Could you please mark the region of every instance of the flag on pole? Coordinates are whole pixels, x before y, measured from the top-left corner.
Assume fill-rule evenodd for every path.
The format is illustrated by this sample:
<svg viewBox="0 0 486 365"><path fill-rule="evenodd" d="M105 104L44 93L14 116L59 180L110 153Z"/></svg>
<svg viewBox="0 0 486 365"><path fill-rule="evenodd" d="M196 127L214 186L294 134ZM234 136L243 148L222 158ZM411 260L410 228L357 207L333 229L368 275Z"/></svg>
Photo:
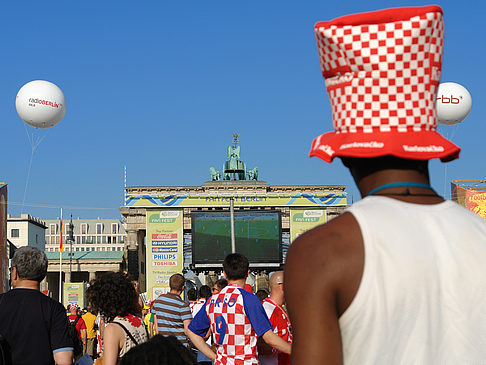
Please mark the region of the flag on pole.
<svg viewBox="0 0 486 365"><path fill-rule="evenodd" d="M63 252L63 223L62 218L61 216L60 231L60 252Z"/></svg>

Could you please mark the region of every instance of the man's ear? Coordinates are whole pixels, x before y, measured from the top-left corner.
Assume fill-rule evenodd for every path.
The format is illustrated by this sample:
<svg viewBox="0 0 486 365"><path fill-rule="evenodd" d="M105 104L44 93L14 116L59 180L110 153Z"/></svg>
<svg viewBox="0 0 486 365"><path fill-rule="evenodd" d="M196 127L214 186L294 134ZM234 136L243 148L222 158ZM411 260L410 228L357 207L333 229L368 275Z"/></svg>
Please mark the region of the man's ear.
<svg viewBox="0 0 486 365"><path fill-rule="evenodd" d="M227 279L227 275L225 271L223 269L223 274L226 279Z"/></svg>
<svg viewBox="0 0 486 365"><path fill-rule="evenodd" d="M19 276L18 274L17 267L15 266L13 266L11 270L11 281L15 280L19 280Z"/></svg>
<svg viewBox="0 0 486 365"><path fill-rule="evenodd" d="M250 270L251 269L248 269L245 279L249 276Z"/></svg>

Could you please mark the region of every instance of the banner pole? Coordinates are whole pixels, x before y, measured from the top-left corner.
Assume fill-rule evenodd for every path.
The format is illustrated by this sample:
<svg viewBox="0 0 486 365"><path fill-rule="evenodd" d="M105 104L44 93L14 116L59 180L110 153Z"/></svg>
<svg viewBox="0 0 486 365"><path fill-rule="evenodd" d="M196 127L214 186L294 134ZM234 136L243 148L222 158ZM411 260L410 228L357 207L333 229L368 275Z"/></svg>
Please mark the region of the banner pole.
<svg viewBox="0 0 486 365"><path fill-rule="evenodd" d="M236 252L235 241L234 222L234 199L232 196L230 199L230 219L231 239L231 245L232 253L234 253Z"/></svg>

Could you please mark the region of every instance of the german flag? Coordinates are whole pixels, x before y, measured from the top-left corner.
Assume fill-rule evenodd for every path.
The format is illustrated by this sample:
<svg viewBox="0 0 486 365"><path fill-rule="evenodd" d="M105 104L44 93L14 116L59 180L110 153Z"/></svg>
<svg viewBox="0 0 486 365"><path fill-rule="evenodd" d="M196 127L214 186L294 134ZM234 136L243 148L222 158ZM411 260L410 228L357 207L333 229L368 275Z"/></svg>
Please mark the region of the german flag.
<svg viewBox="0 0 486 365"><path fill-rule="evenodd" d="M63 252L63 223L62 218L61 216L60 227L60 252Z"/></svg>

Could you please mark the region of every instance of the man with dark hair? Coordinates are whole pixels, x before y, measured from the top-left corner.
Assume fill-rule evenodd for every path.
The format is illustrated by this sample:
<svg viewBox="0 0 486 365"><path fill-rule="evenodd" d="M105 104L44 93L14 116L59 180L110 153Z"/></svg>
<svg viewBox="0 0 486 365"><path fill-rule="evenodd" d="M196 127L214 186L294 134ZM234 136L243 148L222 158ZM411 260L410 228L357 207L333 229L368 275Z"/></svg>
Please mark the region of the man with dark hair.
<svg viewBox="0 0 486 365"><path fill-rule="evenodd" d="M442 58L443 34L442 10L437 6L391 9L342 17L328 22L317 23L315 27L322 73L325 78L332 109L335 131L324 134L314 140L310 154L330 163L337 155L350 171L364 199L354 204L344 214L300 236L292 244L287 255L285 270L285 295L293 330L292 364L467 364L484 363L486 356L484 341L486 314L483 309L486 298L486 222L457 204L440 197L430 185L427 161L436 157L445 162L458 158L460 148L436 133L437 123L435 107ZM311 283L313 288L302 294L303 283Z"/></svg>
<svg viewBox="0 0 486 365"><path fill-rule="evenodd" d="M215 365L236 363L241 365L258 364L257 340L260 336L266 343L282 352L290 353L291 345L273 333L272 327L259 299L255 295L244 290L245 281L249 273L249 263L246 257L237 253L227 255L223 263L224 274L228 280L228 285L218 293L211 296L204 306L190 323L187 333L193 344L210 359L215 360ZM213 353L203 338L210 328L212 332L214 341L218 345L217 355Z"/></svg>
<svg viewBox="0 0 486 365"><path fill-rule="evenodd" d="M33 247L26 246L17 249L13 257L10 272L10 276L13 289L4 294L0 294L0 333L5 337L11 348L13 364L17 365L30 364L46 365L55 363L64 365L72 364L73 354L73 344L69 334L69 325L64 306L40 292L40 282L46 277L48 262L45 253Z"/></svg>
<svg viewBox="0 0 486 365"><path fill-rule="evenodd" d="M194 305L197 301L198 300L197 291L195 288L192 288L187 291L187 299L189 303L189 306L192 312L192 309Z"/></svg>
<svg viewBox="0 0 486 365"><path fill-rule="evenodd" d="M192 318L191 311L188 304L182 300L180 296L184 289L184 284L185 280L183 276L177 273L171 276L169 280L170 291L168 293L161 295L154 301L152 309L154 316L154 320L157 333L166 336L172 335L177 337L178 340L186 346L188 346L188 341L185 332Z"/></svg>
<svg viewBox="0 0 486 365"><path fill-rule="evenodd" d="M214 282L212 290L213 295L216 294L228 285L228 281L224 278L220 278Z"/></svg>

